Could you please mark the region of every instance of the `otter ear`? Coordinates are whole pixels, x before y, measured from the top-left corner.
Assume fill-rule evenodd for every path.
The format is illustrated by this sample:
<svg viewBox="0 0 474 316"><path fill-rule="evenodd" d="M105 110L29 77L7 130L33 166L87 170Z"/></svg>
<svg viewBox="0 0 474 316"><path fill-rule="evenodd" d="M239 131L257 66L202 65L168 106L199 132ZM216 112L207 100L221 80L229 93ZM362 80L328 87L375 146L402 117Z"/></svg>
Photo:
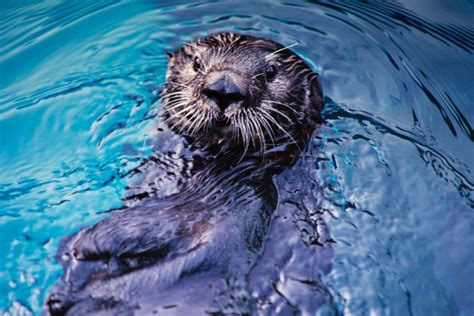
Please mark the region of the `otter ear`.
<svg viewBox="0 0 474 316"><path fill-rule="evenodd" d="M166 52L166 54L168 61L170 61L174 58L174 54L171 52Z"/></svg>

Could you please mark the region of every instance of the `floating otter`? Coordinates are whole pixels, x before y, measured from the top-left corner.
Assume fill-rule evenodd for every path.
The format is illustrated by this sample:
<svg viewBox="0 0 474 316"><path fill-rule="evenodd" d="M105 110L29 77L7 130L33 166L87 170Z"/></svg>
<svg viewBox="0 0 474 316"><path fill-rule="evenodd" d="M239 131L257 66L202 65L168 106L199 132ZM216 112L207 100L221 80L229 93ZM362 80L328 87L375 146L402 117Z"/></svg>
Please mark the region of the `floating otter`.
<svg viewBox="0 0 474 316"><path fill-rule="evenodd" d="M132 206L113 212L111 216L62 240L57 257L66 272L47 299L45 309L50 315L115 314L150 314L186 301L178 312L206 313L215 306L221 280L239 280L245 277L256 263L270 225L271 216L276 207L278 199L273 176L292 165L320 122L323 103L322 92L318 77L302 59L288 49L273 41L232 33L220 33L196 40L167 55L169 60L161 106L164 121L171 131L183 137L194 155L189 178L176 194L157 199L146 199Z"/></svg>

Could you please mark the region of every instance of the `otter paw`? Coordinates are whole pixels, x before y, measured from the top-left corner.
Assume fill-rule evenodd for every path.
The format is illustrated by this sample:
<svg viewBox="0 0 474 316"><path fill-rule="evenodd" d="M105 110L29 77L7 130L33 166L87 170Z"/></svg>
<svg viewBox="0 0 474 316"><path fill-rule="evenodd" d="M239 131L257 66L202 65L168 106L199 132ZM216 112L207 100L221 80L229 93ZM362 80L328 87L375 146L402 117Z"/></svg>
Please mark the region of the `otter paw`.
<svg viewBox="0 0 474 316"><path fill-rule="evenodd" d="M49 295L49 296L46 303L47 309L47 313L48 311L51 316L55 316L64 315L68 309L70 305L68 302L67 295L58 292L54 292Z"/></svg>

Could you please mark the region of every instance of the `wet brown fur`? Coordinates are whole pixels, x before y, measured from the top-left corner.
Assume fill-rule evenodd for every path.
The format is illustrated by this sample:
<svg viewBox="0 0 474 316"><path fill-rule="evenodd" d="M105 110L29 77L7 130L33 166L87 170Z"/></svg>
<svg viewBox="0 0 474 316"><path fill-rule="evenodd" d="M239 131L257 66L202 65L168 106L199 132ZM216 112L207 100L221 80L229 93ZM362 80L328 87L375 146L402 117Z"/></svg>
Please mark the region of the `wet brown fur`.
<svg viewBox="0 0 474 316"><path fill-rule="evenodd" d="M259 151L264 154L276 146L288 143L296 143L298 147L304 147L307 139L321 119L320 115L323 104L321 87L317 79L318 77L304 61L290 50L275 42L233 33L220 33L186 44L169 56L169 60L162 108L165 120L175 132L194 138L201 146L208 148L216 145L221 152L234 147L243 147L245 151ZM248 87L250 97L235 111L223 117L218 108L206 99L202 92L206 83L206 79L211 73L223 70L238 73ZM270 67L276 68L276 75L269 79L266 74ZM197 72L192 66L197 58L202 66Z"/></svg>
<svg viewBox="0 0 474 316"><path fill-rule="evenodd" d="M62 264L65 274L51 292L45 306L45 313L53 315L78 315L95 313L100 315L133 314L138 308L141 314L151 314L159 305L168 306L171 300L178 302L183 314L196 311L197 305L206 313L213 298L211 294L197 296L209 284L216 286L219 277L244 277L256 262L270 224L271 216L277 205L277 191L273 182L273 176L293 163L305 146L320 121L323 104L321 87L316 75L303 60L288 49L272 41L231 33L220 33L188 43L170 55L162 103L163 118L173 131L186 138L193 148L202 155L198 164L196 156L191 174L179 192L162 198L150 198L135 205L114 212L108 217L62 240L56 259ZM201 93L210 73L224 69L232 73L248 91L248 97L237 107L231 107L223 113ZM196 72L196 59L200 67Z"/></svg>

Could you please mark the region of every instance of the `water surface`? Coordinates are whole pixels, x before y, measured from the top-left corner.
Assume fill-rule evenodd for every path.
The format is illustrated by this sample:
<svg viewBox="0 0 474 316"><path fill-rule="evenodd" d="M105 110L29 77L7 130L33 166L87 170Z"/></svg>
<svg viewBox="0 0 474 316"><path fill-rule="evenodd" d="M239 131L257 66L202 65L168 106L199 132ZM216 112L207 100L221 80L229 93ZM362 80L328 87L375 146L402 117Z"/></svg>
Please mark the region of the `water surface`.
<svg viewBox="0 0 474 316"><path fill-rule="evenodd" d="M281 200L270 239L265 260L279 272L279 278L272 283L274 312L295 312L315 308L320 314L365 315L470 315L474 314L474 253L473 103L474 95L473 23L474 7L470 1L440 1L358 2L292 1L247 3L211 1L177 4L173 1L149 2L55 2L19 3L7 1L0 4L0 230L0 310L7 315L39 315L44 297L62 271L54 258L59 239L108 215L102 211L122 206L131 170L152 153L153 124L159 104L159 87L163 83L166 66L165 52L197 37L220 31L234 31L273 39L285 45L299 44L292 48L319 72L326 97L325 121L298 165L278 178ZM332 247L331 261L319 264L325 249L317 242L322 222L328 228ZM318 289L310 282L293 285L297 274L318 282ZM294 265L294 260L316 264L308 268ZM298 237L297 241L277 237L276 232ZM291 260L276 256L289 251ZM304 304L310 298L319 304Z"/></svg>

